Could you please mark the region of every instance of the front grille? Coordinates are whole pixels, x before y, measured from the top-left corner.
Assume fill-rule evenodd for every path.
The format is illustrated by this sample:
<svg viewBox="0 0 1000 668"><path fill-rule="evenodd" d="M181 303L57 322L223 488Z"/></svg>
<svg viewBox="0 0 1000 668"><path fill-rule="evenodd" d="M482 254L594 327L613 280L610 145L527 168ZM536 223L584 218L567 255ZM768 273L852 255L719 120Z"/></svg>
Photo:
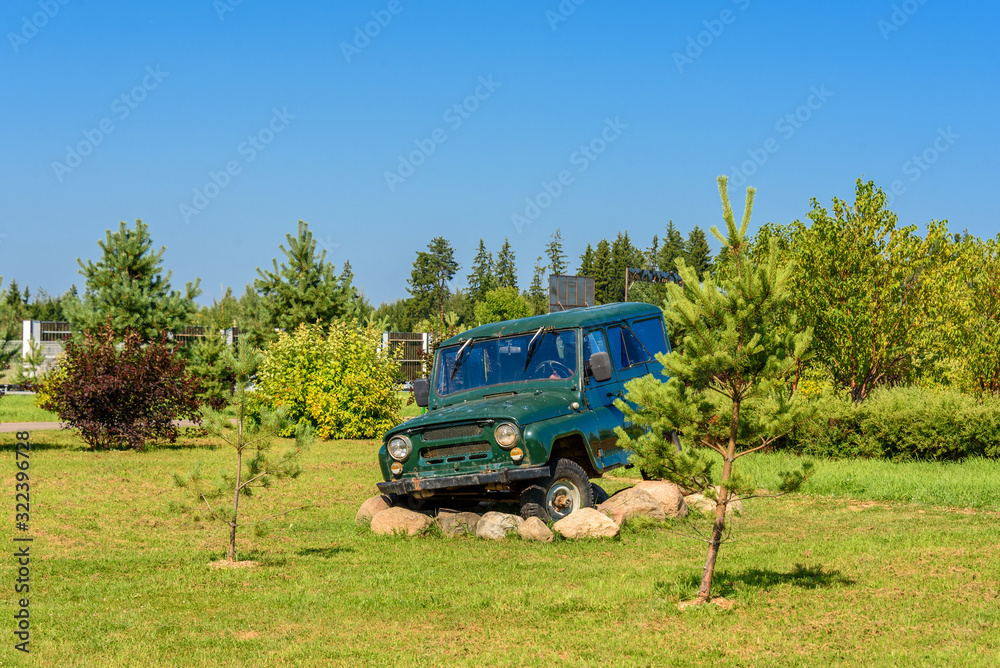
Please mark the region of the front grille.
<svg viewBox="0 0 1000 668"><path fill-rule="evenodd" d="M427 430L421 434L421 439L425 442L437 441L456 438L462 438L480 436L483 432L483 426L476 424L468 424Z"/></svg>
<svg viewBox="0 0 1000 668"><path fill-rule="evenodd" d="M485 442L433 448L425 448L420 451L420 456L429 464L433 464L459 462L467 460L484 459L488 457L491 449L490 444Z"/></svg>

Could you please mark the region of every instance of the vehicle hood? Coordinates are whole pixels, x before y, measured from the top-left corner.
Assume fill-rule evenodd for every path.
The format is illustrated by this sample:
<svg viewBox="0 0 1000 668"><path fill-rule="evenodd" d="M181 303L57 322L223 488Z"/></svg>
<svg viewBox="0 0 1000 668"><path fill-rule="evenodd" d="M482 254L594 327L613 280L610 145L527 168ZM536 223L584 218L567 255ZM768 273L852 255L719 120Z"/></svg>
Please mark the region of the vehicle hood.
<svg viewBox="0 0 1000 668"><path fill-rule="evenodd" d="M432 410L422 415L410 419L387 432L386 438L396 433L416 429L424 429L438 424L489 419L513 421L523 426L535 422L546 420L576 412L570 406L574 401L581 402L579 391L564 389L549 389L525 391L503 396L472 398Z"/></svg>

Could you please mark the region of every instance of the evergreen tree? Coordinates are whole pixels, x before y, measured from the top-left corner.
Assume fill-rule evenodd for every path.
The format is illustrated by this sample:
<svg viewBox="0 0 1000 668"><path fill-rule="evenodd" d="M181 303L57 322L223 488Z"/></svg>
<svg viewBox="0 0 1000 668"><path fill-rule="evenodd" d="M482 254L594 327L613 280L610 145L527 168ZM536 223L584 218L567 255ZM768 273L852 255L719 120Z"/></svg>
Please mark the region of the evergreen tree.
<svg viewBox="0 0 1000 668"><path fill-rule="evenodd" d="M527 295L527 300L531 306L534 316L548 312L548 291L545 282L546 265L542 264L542 256L538 256L533 272L532 280Z"/></svg>
<svg viewBox="0 0 1000 668"><path fill-rule="evenodd" d="M9 288L5 297L5 301L7 305L16 309L19 310L21 305L21 293L16 279L12 279Z"/></svg>
<svg viewBox="0 0 1000 668"><path fill-rule="evenodd" d="M187 369L199 382L200 389L197 395L199 402L216 410L221 410L225 404L230 390L230 372L227 368L224 360L227 348L224 338L225 332L210 326L205 329L204 335L191 344L187 349L188 360Z"/></svg>
<svg viewBox="0 0 1000 668"><path fill-rule="evenodd" d="M326 249L317 255L317 244L306 222L299 220L296 237L286 233L288 249L282 243L279 247L286 259L279 265L277 259L272 260L273 271L257 270L259 277L254 282L254 287L261 296L261 315L265 327L261 334L265 340L273 340L275 328L290 331L302 323L328 323L346 314L350 295L350 285L345 286L336 275L334 263L326 263Z"/></svg>
<svg viewBox="0 0 1000 668"><path fill-rule="evenodd" d="M95 330L108 320L116 337L120 339L128 329L135 331L145 340L151 340L166 332L177 332L189 324L196 310L194 300L201 292L198 286L200 279L186 285L183 293L171 289L170 280L171 272L163 273L161 262L165 247L153 253L149 227L138 219L133 230L122 221L117 232L107 231L105 240L97 242L103 255L97 263L78 260L80 272L86 279L83 299L71 294L63 299L64 312L77 336L81 336L85 330Z"/></svg>
<svg viewBox="0 0 1000 668"><path fill-rule="evenodd" d="M684 250L683 254L686 264L695 270L699 280L704 280L705 276L712 270L712 257L711 250L704 232L697 224L691 231L684 245Z"/></svg>
<svg viewBox="0 0 1000 668"><path fill-rule="evenodd" d="M592 262L592 275L595 280L595 300L597 304L604 304L617 301L614 299L611 246L605 238L598 243Z"/></svg>
<svg viewBox="0 0 1000 668"><path fill-rule="evenodd" d="M659 270L664 272L677 271L677 259L684 257L684 240L671 219L666 228L666 235L658 252L658 260L657 265Z"/></svg>
<svg viewBox="0 0 1000 668"><path fill-rule="evenodd" d="M473 262L471 273L467 276L468 284L468 297L474 302L480 301L486 293L493 288L494 280L494 265L492 253L487 251L482 237L479 241L478 250Z"/></svg>
<svg viewBox="0 0 1000 668"><path fill-rule="evenodd" d="M260 408L260 419L250 419L248 415L250 400L249 386L261 362L260 352L248 345L239 346L239 355L234 355L232 349L226 348L224 363L233 370L235 390L230 400L235 411L235 425L228 414L208 410L205 425L208 431L233 449L236 456L234 469L231 473L223 472L213 479L205 479L199 461L187 475L173 474L174 483L179 487L191 489L196 502L206 506L212 518L224 524L228 528L227 561L234 562L237 558L236 544L238 528L252 523L240 518L240 500L252 498L256 491L269 488L276 479L297 477L301 472L300 453L313 439L312 431L307 423L300 422L295 431L295 443L277 458L272 455L271 448L279 431L287 426L287 406L272 411L267 405ZM285 514L290 510L257 520L254 524ZM231 498L231 506L225 505Z"/></svg>
<svg viewBox="0 0 1000 668"><path fill-rule="evenodd" d="M649 270L658 270L659 246L660 242L658 237L655 233L650 246L643 254L643 263L642 268Z"/></svg>
<svg viewBox="0 0 1000 668"><path fill-rule="evenodd" d="M500 251L497 258L495 274L497 287L511 287L517 289L517 280L516 271L515 254L510 245L509 240L505 238L505 242Z"/></svg>
<svg viewBox="0 0 1000 668"><path fill-rule="evenodd" d="M621 427L616 429L621 443L634 450L633 460L648 474L669 479L687 489L695 489L715 501L714 520L697 603L708 603L717 556L726 530L726 509L733 500L756 495L755 484L735 473L734 464L740 458L766 448L815 413L815 407L799 393L791 393L788 388L813 334L798 328L793 319L778 327L766 314L786 312L784 305L790 298L791 263L781 263L774 251L759 265L748 256L746 232L752 209L754 190L749 188L741 226L736 226L726 189L727 177L719 177L719 187L728 234L724 238L714 226L712 231L730 250L731 271L717 285L709 275L700 283L693 269L682 262L680 272L686 286L668 285L671 296L663 311L670 331L685 330L683 350L659 355L666 383L650 375L626 383L627 401L615 401L628 422L646 427L644 434L633 440ZM799 470L782 473L779 492L795 491L809 474L811 463ZM712 453L722 459L722 474L715 480ZM673 432L683 435L687 447L679 451L673 443Z"/></svg>
<svg viewBox="0 0 1000 668"><path fill-rule="evenodd" d="M584 252L580 257L580 265L577 273L582 276L593 276L594 266L594 252L590 244L588 243Z"/></svg>
<svg viewBox="0 0 1000 668"><path fill-rule="evenodd" d="M610 301L620 302L625 300L625 274L627 268L640 268L642 264L642 252L633 245L627 232L623 233L619 232L611 246L611 259L610 272L611 286Z"/></svg>
<svg viewBox="0 0 1000 668"><path fill-rule="evenodd" d="M454 258L454 251L449 242L442 237L434 237L428 245L428 251L418 251L409 280L408 292L411 294L409 314L413 321L425 319L434 323L434 333L441 332L445 301L450 293L448 286L460 267Z"/></svg>
<svg viewBox="0 0 1000 668"><path fill-rule="evenodd" d="M552 240L546 247L546 253L549 259L551 271L552 274L560 275L564 275L569 266L566 260L566 256L562 248L562 239L559 227L558 228L552 236Z"/></svg>
<svg viewBox="0 0 1000 668"><path fill-rule="evenodd" d="M14 341L20 337L21 331L21 324L18 320L17 314L7 305L5 300L0 300L0 342ZM20 353L20 347L12 347L8 348L0 343L0 374L4 371L14 357ZM0 275L0 289L2 289L3 277Z"/></svg>

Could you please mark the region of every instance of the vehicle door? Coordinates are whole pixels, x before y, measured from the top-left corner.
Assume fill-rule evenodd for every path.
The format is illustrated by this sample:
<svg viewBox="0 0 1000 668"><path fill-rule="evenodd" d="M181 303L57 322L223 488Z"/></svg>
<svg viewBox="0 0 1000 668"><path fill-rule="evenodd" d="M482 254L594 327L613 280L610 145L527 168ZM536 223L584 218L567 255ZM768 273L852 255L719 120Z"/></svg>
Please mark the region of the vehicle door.
<svg viewBox="0 0 1000 668"><path fill-rule="evenodd" d="M626 463L629 453L618 446L618 437L613 428L623 424L623 414L612 402L621 395L621 385L614 371L608 381L598 382L589 372L586 376L585 394L587 403L594 417L593 432L588 436L594 458L602 471L607 467ZM600 352L610 353L605 332L599 328L584 331L583 342L583 360L587 361L593 353Z"/></svg>
<svg viewBox="0 0 1000 668"><path fill-rule="evenodd" d="M661 374L663 367L656 358L658 353L668 354L671 350L669 341L666 335L662 317L654 317L639 319L630 323L630 328L637 337L651 358L647 363L647 370L658 379L665 381L666 377Z"/></svg>
<svg viewBox="0 0 1000 668"><path fill-rule="evenodd" d="M618 396L627 402L631 407L635 408L635 404L628 400L626 385L629 381L643 376L649 373L647 363L652 359L637 337L625 323L607 327L607 332L612 361L619 381L621 385ZM629 422L624 422L622 426L627 430L630 436L636 437L642 433L642 429Z"/></svg>

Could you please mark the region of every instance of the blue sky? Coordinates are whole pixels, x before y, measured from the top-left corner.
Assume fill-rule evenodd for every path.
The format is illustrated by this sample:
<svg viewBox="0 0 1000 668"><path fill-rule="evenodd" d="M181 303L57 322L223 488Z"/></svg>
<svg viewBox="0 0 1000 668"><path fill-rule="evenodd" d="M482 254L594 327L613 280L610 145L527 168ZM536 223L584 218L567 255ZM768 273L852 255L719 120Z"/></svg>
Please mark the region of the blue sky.
<svg viewBox="0 0 1000 668"><path fill-rule="evenodd" d="M0 275L56 294L81 281L75 258L95 258L105 230L140 217L148 224L176 286L200 276L207 303L225 284L240 294L300 219L306 220L338 267L349 258L360 286L374 304L404 296L414 254L437 235L451 240L462 268L455 285L462 288L480 236L494 252L508 237L517 255L522 286L557 227L574 267L586 243L627 230L642 247L672 219L682 231L721 223L715 178L728 172L735 206L741 210L745 185L758 187L753 226L804 218L812 196L828 206L832 197L852 199L855 180L862 175L890 191L902 225L947 218L952 229L992 238L998 231L991 195L997 172L1000 43L994 37L1000 9L995 3L948 3L936 0L815 2L720 0L699 3L544 0L533 2L397 0L273 3L256 0L183 0L167 3L105 3L85 0L7 0L0 10L0 78L3 82L0 175Z"/></svg>

